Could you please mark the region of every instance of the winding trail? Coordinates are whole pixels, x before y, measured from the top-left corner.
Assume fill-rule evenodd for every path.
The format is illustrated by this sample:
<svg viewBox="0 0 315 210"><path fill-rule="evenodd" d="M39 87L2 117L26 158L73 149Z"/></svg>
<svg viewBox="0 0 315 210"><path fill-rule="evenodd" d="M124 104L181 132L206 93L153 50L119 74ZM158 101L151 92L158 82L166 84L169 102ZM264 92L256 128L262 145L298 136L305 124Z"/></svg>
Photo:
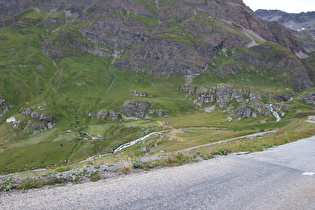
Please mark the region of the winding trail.
<svg viewBox="0 0 315 210"><path fill-rule="evenodd" d="M216 142L206 144L192 147L179 151L178 152L184 151L185 152L186 152L196 149L203 147L209 146L217 144L225 143L228 142L233 141L244 138L248 138L260 136L267 134L276 132L277 130L278 129L270 131L265 132L261 132L253 134L242 136L234 138L229 139Z"/></svg>
<svg viewBox="0 0 315 210"><path fill-rule="evenodd" d="M113 67L112 67L116 60L120 57L120 53L117 50L117 46L114 51L113 58L113 59L109 65L108 69L109 69L110 72L114 77L111 82L107 89L102 93L96 102L95 102L93 107L90 112L93 112L96 108L99 103L104 97L111 89L115 82L117 78L117 76L113 71Z"/></svg>
<svg viewBox="0 0 315 210"><path fill-rule="evenodd" d="M113 59L110 64L109 66L109 70L114 77L114 78L108 88L103 95L107 94L111 89L117 77L115 73L114 74L112 67L113 69L112 65L113 66L115 62L120 56L119 52L117 50L117 46L114 51L113 58Z"/></svg>
<svg viewBox="0 0 315 210"><path fill-rule="evenodd" d="M99 138L95 137L88 133L83 131L80 132L90 137L92 141L93 140L97 139Z"/></svg>
<svg viewBox="0 0 315 210"><path fill-rule="evenodd" d="M157 13L159 24L157 28L159 27L161 23L161 19L159 17L160 8L159 5L159 0L155 0L155 5L157 9Z"/></svg>
<svg viewBox="0 0 315 210"><path fill-rule="evenodd" d="M133 141L123 144L118 147L111 153L100 155L90 157L84 160L79 162L80 163L98 159L109 155L115 154L118 152L123 150L124 149L134 145L139 142L143 141L153 135L159 133L165 132L166 131L162 131L158 132L153 132L145 136L139 138ZM167 153L168 154L183 152L187 152L191 150L195 149L212 145L219 144L227 142L233 141L244 138L248 138L255 137L271 133L278 131L276 130L278 129L270 131L265 132L261 132L253 134L242 136L225 140L215 142L202 145L200 145L173 152ZM158 157L152 156L151 159L157 158ZM196 129L200 129L198 126Z"/></svg>
<svg viewBox="0 0 315 210"><path fill-rule="evenodd" d="M42 49L45 54L50 61L52 62L56 69L55 73L54 74L50 79L49 81L49 85L55 94L58 94L65 98L67 100L69 99L63 94L59 92L57 92L57 91L53 85L52 84L53 81L55 77L59 74L60 74L60 70L58 66L54 60L49 57L49 56L44 49Z"/></svg>
<svg viewBox="0 0 315 210"><path fill-rule="evenodd" d="M57 66L54 60L53 60L49 57L48 57L53 63L57 70L56 71L54 75L50 78L49 85L56 94L57 94L57 93L56 89L51 85L53 84L51 84L53 80L57 75L58 74L60 73L59 67Z"/></svg>

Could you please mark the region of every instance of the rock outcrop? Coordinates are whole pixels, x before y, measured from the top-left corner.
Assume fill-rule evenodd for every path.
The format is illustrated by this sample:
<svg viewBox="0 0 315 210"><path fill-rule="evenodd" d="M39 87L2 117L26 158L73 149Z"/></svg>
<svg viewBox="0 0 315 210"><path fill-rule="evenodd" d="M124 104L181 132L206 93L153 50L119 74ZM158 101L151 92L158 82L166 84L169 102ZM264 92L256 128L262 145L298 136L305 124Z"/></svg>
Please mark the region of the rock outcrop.
<svg viewBox="0 0 315 210"><path fill-rule="evenodd" d="M138 91L129 91L130 94L138 97L145 97L148 95L144 92Z"/></svg>
<svg viewBox="0 0 315 210"><path fill-rule="evenodd" d="M305 55L300 57L303 58L307 57L307 53L302 45L289 29L286 28L281 22L277 21L274 21L272 22L267 23L268 28L270 29L274 36L277 43L281 45L286 47L295 54L298 55L302 55L302 53Z"/></svg>
<svg viewBox="0 0 315 210"><path fill-rule="evenodd" d="M248 107L238 107L234 112L234 116L240 117L243 118L248 118L252 116L254 117L258 117L257 116L254 112L254 110L250 107L246 106Z"/></svg>
<svg viewBox="0 0 315 210"><path fill-rule="evenodd" d="M200 88L195 87L183 86L181 89L189 92L189 96L195 99L199 103L203 103L208 104L213 103L215 102L218 106L220 108L227 108L230 103L234 101L237 103L239 103L256 104L262 102L262 97L261 93L253 91L246 89L239 88L233 85L221 84L220 84L216 86L198 87Z"/></svg>
<svg viewBox="0 0 315 210"><path fill-rule="evenodd" d="M32 135L36 135L49 129L53 128L55 124L54 121L56 117L57 116L53 113L41 112L41 111L45 111L46 109L45 107L39 106L38 109L40 112L36 111L34 111L34 108L21 108L22 110L21 114L27 117L24 121L19 121L19 125L15 128L20 128L24 130L25 132L32 133Z"/></svg>
<svg viewBox="0 0 315 210"><path fill-rule="evenodd" d="M9 112L11 108L12 110L13 106L14 105L8 104L7 105L6 99L0 97L0 117L1 117Z"/></svg>
<svg viewBox="0 0 315 210"><path fill-rule="evenodd" d="M276 76L283 75L276 77L277 80L291 85L295 91L298 91L309 87L313 87L313 83L311 74L308 70L304 65L302 61L295 57L288 57L284 52L276 51L270 46L266 45L256 46L251 48L251 52L246 52L242 54L232 57L236 60L240 60L250 64L254 66L271 70L269 74ZM292 76L288 75L289 72Z"/></svg>
<svg viewBox="0 0 315 210"><path fill-rule="evenodd" d="M272 105L275 112L289 110L295 108L288 105L280 104L281 102L285 102L290 100L292 95L287 92L278 92L274 93L270 92L262 92L248 89L240 88L232 85L220 84L216 86L199 87L195 87L183 86L181 89L184 91L188 92L189 97L200 107L207 107L201 109L207 112L212 112L218 107L221 111L229 113L237 117L241 118L245 118L263 116L270 115L272 114L269 109L270 104L265 104L264 98L268 98L272 102L276 102Z"/></svg>
<svg viewBox="0 0 315 210"><path fill-rule="evenodd" d="M133 117L143 118L148 110L149 108L149 103L146 101L128 101L122 106L124 107L120 110L129 117L135 116Z"/></svg>
<svg viewBox="0 0 315 210"><path fill-rule="evenodd" d="M310 92L310 93L303 95L298 98L300 100L305 100L303 101L307 104L315 105L315 92Z"/></svg>
<svg viewBox="0 0 315 210"><path fill-rule="evenodd" d="M269 22L278 21L280 22L288 29L300 40L303 47L305 49L309 52L310 52L315 50L315 12L305 12L294 14L296 13L288 13L278 10L257 10L255 13L259 18L265 21ZM287 32L284 33L287 34Z"/></svg>

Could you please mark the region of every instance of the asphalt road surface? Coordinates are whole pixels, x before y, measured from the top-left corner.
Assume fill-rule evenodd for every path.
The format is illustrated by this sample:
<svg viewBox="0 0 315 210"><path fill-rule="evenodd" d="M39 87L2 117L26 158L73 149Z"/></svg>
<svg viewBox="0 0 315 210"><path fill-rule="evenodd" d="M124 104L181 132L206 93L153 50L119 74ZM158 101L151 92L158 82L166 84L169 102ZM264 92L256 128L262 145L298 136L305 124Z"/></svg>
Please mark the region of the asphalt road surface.
<svg viewBox="0 0 315 210"><path fill-rule="evenodd" d="M262 152L240 155L235 154L197 163L177 167L154 170L147 173L134 174L123 177L98 182L32 190L26 192L0 193L0 209L269 209L315 209L315 136Z"/></svg>

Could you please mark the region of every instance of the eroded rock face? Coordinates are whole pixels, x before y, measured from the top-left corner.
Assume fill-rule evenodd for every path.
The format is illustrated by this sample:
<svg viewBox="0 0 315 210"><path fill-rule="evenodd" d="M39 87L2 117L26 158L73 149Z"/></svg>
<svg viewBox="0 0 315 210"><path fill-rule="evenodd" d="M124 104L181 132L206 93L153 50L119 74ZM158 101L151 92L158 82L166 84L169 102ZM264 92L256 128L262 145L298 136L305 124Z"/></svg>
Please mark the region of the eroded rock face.
<svg viewBox="0 0 315 210"><path fill-rule="evenodd" d="M186 86L182 86L182 90L189 91L189 95L192 97L196 97L197 101L201 103L211 103L216 102L220 108L226 108L230 102L234 100L237 102L245 102L245 96L250 97L250 91L246 89L237 88L237 87L224 84L219 84L219 85L215 87L211 86L198 88ZM253 92L251 97L256 100L254 101L261 99L261 97Z"/></svg>
<svg viewBox="0 0 315 210"><path fill-rule="evenodd" d="M58 28L70 21L76 24L82 24L76 31L62 30L56 39L46 39L42 44L42 49L51 57L81 56L85 53L101 56L106 59L115 58L113 63L115 67L124 70L131 70L137 72L146 72L151 75L176 73L190 75L202 74L204 69L213 61L222 49L234 49L251 44L254 40L247 34L252 32L266 41L277 42L287 47L296 53L304 52L302 47L287 29L279 22L273 22L266 25L240 0L183 0L168 2L157 0L138 1L134 0L119 0L115 1L107 0L90 2L82 0L71 0L67 1L55 0L41 1L29 0L25 1L19 0L9 1L1 0L0 8L3 12L2 16L7 20L27 8L34 8L38 10L65 12L65 18L47 17L42 24L53 33ZM285 77L281 76L276 79L290 84L297 90L311 86L310 71L304 68L302 64L286 55L282 58L282 65L274 61L278 60L277 53L274 58L266 59L266 54L248 53L234 57L245 62L255 65L247 68L255 71L255 66L262 65L267 69L275 69L275 74L283 74L288 70L292 75ZM212 70L218 74L223 80L226 75L237 75L242 66L235 63L217 67ZM27 27L27 25L14 19L9 23L19 27ZM32 24L38 24L38 20L34 18L24 18L23 21ZM266 46L260 46L260 50Z"/></svg>
<svg viewBox="0 0 315 210"><path fill-rule="evenodd" d="M130 51L130 58L117 61L116 66L122 69L129 69L139 72L147 72L151 74L171 73L192 74L201 74L200 70L206 66L221 48L232 48L249 44L251 40L236 33L230 33L224 29L225 25L231 26L231 21L258 33L267 40L274 41L270 32L262 22L239 0L213 0L201 1L197 0L189 1L183 0L170 3L152 0L148 0L149 7L133 0L121 1L97 1L92 4L82 0L61 1L57 0L41 2L30 0L20 6L18 11L13 9L19 1L12 2L5 4L4 8L8 9L10 14L14 15L27 6L50 11L65 11L68 19L75 17L75 23L88 22L88 25L79 28L79 32L85 37L96 42L91 43L79 42L70 32L66 32L59 37L60 42L51 40L43 42L43 50L52 57L65 57L71 55L81 56L81 51L99 55L105 58L109 58L111 53L118 52ZM176 23L171 23L170 19L180 21L179 25L188 33L183 34L179 33L179 38L175 38L166 31ZM217 27L202 21L186 21L202 13L208 13L209 17L199 18L208 21L213 21L216 16L222 26ZM64 20L49 17L44 20L44 25L52 29L56 28L63 24ZM138 19L138 15L153 19L149 24ZM61 46L66 46L74 50L61 49ZM241 30L241 27L234 30Z"/></svg>
<svg viewBox="0 0 315 210"><path fill-rule="evenodd" d="M303 101L307 104L315 105L315 92L311 92L311 93L301 96L297 99L301 100L305 100Z"/></svg>
<svg viewBox="0 0 315 210"><path fill-rule="evenodd" d="M31 114L33 110L31 109L23 109L22 114L25 115L30 115Z"/></svg>
<svg viewBox="0 0 315 210"><path fill-rule="evenodd" d="M294 109L294 107L288 105L280 104L281 102L285 102L291 99L292 94L285 92L279 92L275 93L271 92L262 92L241 88L231 85L224 84L220 84L216 86L198 87L194 87L184 86L180 89L187 91L192 100L200 107L208 106L202 109L207 112L213 111L217 108L224 112L227 112L236 116L240 118L245 118L263 116L265 115L268 116L272 114L268 108L270 105L264 103L264 98L269 98L270 101L276 103L273 103L273 107L274 111L278 112L278 111Z"/></svg>
<svg viewBox="0 0 315 210"><path fill-rule="evenodd" d="M20 1L22 0L0 0L0 19L4 18L11 17L23 11L24 10L34 2L33 0L26 0Z"/></svg>
<svg viewBox="0 0 315 210"><path fill-rule="evenodd" d="M97 119L101 118L103 122L109 114L107 111L98 111L96 117L97 115Z"/></svg>
<svg viewBox="0 0 315 210"><path fill-rule="evenodd" d="M267 23L268 28L270 29L274 36L277 43L282 44L280 45L285 46L289 49L295 54L302 52L306 54L307 54L302 45L298 40L281 22L277 21L275 21Z"/></svg>
<svg viewBox="0 0 315 210"><path fill-rule="evenodd" d="M109 112L109 117L113 120L117 120L120 116L120 114L116 112Z"/></svg>
<svg viewBox="0 0 315 210"><path fill-rule="evenodd" d="M149 103L146 101L128 101L122 106L124 107L120 110L124 113L129 117L135 116L133 117L136 117L143 118L148 110L149 106Z"/></svg>
<svg viewBox="0 0 315 210"><path fill-rule="evenodd" d="M240 117L243 118L248 118L252 116L253 114L255 117L255 113L254 113L252 108L250 107L241 107L237 108L234 112L234 116Z"/></svg>
<svg viewBox="0 0 315 210"><path fill-rule="evenodd" d="M268 98L272 101L278 102L276 103L286 102L292 99L293 97L293 96L290 92L284 91L282 92L276 92L266 93L268 94Z"/></svg>
<svg viewBox="0 0 315 210"><path fill-rule="evenodd" d="M315 50L315 24L314 26L315 20L315 13L314 11L310 12L294 13L288 13L278 10L257 10L255 13L259 18L267 22L279 21L280 22L296 36L300 41L303 48L309 52L311 52Z"/></svg>
<svg viewBox="0 0 315 210"><path fill-rule="evenodd" d="M313 87L313 83L311 73L297 57L289 57L282 52L275 53L274 49L269 46L259 45L261 46L256 46L251 48L253 52L247 52L239 55L233 56L234 59L243 61L250 64L254 66L261 67L267 69L271 69L270 73L275 76L277 80L291 85L295 91L298 91L309 87ZM290 73L291 75L287 74Z"/></svg>
<svg viewBox="0 0 315 210"><path fill-rule="evenodd" d="M1 117L9 112L11 108L12 110L13 106L13 105L8 103L5 98L0 97L0 117Z"/></svg>

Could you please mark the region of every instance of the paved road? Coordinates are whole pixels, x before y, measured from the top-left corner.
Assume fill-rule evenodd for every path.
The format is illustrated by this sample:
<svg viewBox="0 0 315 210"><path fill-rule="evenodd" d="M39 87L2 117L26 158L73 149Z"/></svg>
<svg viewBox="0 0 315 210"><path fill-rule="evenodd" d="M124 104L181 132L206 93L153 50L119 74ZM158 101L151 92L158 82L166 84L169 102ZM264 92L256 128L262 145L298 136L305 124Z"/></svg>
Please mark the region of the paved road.
<svg viewBox="0 0 315 210"><path fill-rule="evenodd" d="M192 147L182 150L178 151L179 152L185 151L187 152L195 149L204 147L212 145L219 144L227 142L234 141L238 139L249 138L260 136L267 134L276 132L277 130L278 129L270 131L265 132L261 132L247 135L233 138L225 140L223 140L215 142L202 145L200 145Z"/></svg>
<svg viewBox="0 0 315 210"><path fill-rule="evenodd" d="M135 174L120 178L100 182L45 189L32 190L25 193L1 193L0 198L0 209L7 209L136 209L269 209L315 209L315 169L315 137L313 137L262 152L245 155L231 155L197 163L171 168L156 170L146 173Z"/></svg>

